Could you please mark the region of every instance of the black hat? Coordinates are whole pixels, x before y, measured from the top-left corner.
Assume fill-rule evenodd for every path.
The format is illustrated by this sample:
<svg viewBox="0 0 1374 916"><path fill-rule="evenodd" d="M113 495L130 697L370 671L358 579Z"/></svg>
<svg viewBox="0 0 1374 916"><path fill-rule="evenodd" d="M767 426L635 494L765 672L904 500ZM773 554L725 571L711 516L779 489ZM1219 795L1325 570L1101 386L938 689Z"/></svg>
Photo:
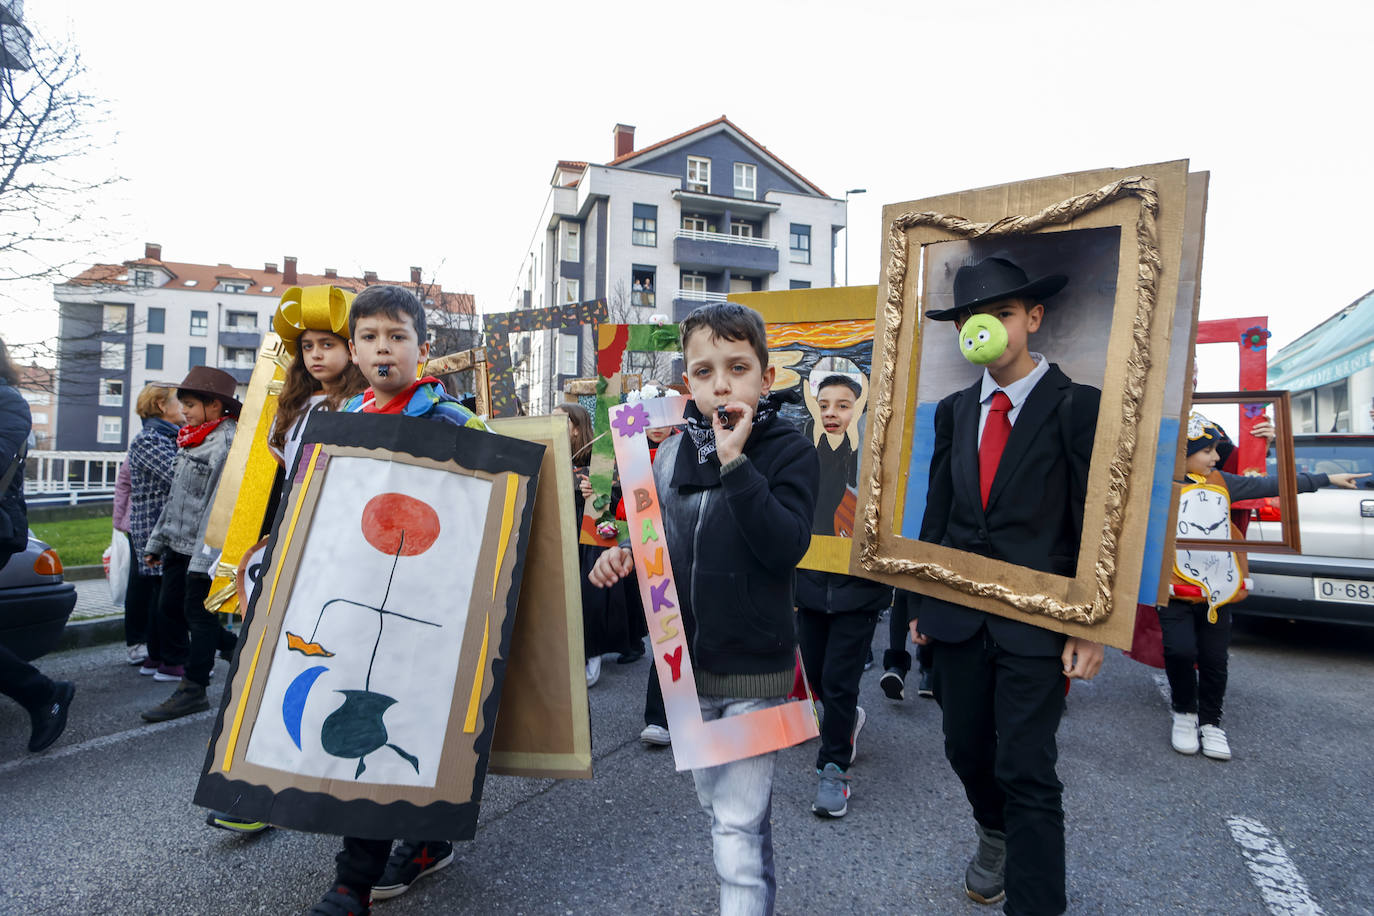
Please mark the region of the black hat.
<svg viewBox="0 0 1374 916"><path fill-rule="evenodd" d="M1060 274L1049 275L1031 282L1020 267L1005 258L991 257L976 264L963 266L956 273L953 284L954 307L929 311L926 316L933 320L952 321L965 311L1010 297L1025 297L1039 302L1059 292L1068 282L1067 276Z"/></svg>

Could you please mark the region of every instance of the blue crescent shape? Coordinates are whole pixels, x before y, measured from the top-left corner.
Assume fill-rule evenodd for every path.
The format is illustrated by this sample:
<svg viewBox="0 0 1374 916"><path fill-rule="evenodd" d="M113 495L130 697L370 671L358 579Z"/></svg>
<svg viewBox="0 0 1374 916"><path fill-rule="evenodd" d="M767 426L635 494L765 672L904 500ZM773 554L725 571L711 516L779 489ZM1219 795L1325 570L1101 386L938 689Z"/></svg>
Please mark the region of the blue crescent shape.
<svg viewBox="0 0 1374 916"><path fill-rule="evenodd" d="M284 693L282 704L282 713L283 721L290 736L297 748L301 750L301 726L305 703L311 688L320 675L329 669L324 666L316 666L302 672L289 684Z"/></svg>

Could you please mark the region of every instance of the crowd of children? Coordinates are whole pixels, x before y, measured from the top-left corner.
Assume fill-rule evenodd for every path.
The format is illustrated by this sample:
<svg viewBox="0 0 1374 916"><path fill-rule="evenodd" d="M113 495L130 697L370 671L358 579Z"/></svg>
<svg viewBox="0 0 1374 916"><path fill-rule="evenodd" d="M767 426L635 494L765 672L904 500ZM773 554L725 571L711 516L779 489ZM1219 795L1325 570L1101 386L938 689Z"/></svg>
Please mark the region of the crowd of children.
<svg viewBox="0 0 1374 916"><path fill-rule="evenodd" d="M942 710L945 753L970 802L974 851L965 870L963 891L979 904L1006 901L1007 913L1061 913L1066 908L1063 787L1056 770L1056 738L1068 679L1094 677L1104 660L1101 644L852 576L797 569L814 533L852 535L836 526L845 486L821 464L841 462L840 477L852 487L857 457L841 449L863 387L843 373L823 377L814 393L825 426L822 450L780 415L762 318L749 308L722 302L695 309L680 325L687 403L683 435L657 431L652 471L662 506L665 545L679 578L678 594L703 720L738 716L782 703L793 689L798 658L819 703L818 785L811 809L820 818L843 818L865 710L857 703L865 657L881 614L891 615L880 689L892 700L903 700L911 660L906 639L917 647L920 696L933 696ZM987 360L978 382L941 400L933 417L933 449L920 539L1052 573L1074 575L1099 401L1098 389L1074 383L1030 344L1065 276L1030 277L1010 260L991 258L958 269L951 308L928 314L960 331L976 314L1005 328L1006 348ZM138 400L144 427L130 445L127 530L135 557L128 588L129 660L156 680L178 682L172 695L142 715L157 722L209 709L207 690L216 653L228 658L236 639L204 605L216 556L205 544L206 527L240 407L230 375L200 366L173 387L150 387ZM303 428L315 410L395 414L484 429L483 421L419 369L428 357L425 311L413 294L397 286L372 286L357 296L330 288L332 308L305 310L287 293L276 325L291 359L268 445L287 471L295 465ZM1159 610L1173 707L1172 746L1181 753L1230 759L1220 721L1230 629L1229 604L1244 596L1244 559L1232 554L1230 588L1215 592L1180 558L1172 600ZM771 819L776 752L692 771L699 803L709 819L722 914L772 913L777 892ZM312 914L357 916L454 860L451 841L343 838L334 881ZM627 541L617 548L581 548L588 687L595 684L606 652L630 663L642 655L646 627ZM1219 427L1196 415L1189 423L1186 485L1230 500L1274 493L1274 480L1227 475L1213 469L1228 441ZM567 417L581 520L593 434L588 411L571 403L556 410ZM651 664L642 741L661 746L671 741L656 673ZM1299 489L1354 485L1355 475L1302 475ZM266 827L212 813L211 824L249 832Z"/></svg>

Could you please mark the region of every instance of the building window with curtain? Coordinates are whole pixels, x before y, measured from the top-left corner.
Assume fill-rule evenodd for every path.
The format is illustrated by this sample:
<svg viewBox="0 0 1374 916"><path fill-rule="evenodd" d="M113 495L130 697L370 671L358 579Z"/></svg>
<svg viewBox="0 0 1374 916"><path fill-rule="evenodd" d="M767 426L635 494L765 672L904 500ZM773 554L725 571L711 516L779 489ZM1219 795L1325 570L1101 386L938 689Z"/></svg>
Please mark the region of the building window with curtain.
<svg viewBox="0 0 1374 916"><path fill-rule="evenodd" d="M635 246L656 247L657 210L656 206L635 203L633 209L632 242Z"/></svg>

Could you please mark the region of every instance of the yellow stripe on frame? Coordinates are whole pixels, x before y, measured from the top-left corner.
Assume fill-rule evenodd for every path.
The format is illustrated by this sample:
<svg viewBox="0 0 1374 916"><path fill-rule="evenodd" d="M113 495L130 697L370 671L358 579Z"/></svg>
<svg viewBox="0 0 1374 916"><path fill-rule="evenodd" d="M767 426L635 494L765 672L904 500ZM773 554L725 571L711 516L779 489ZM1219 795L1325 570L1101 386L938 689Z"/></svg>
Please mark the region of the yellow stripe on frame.
<svg viewBox="0 0 1374 916"><path fill-rule="evenodd" d="M496 597L502 566L511 538L515 521L515 510L519 484L519 476L508 472L500 535L493 578L492 597ZM464 723L464 732L469 733L475 732L476 722L489 647L490 625L490 617L488 613L484 621L483 639L473 686Z"/></svg>
<svg viewBox="0 0 1374 916"><path fill-rule="evenodd" d="M286 536L279 552L280 557L274 574L264 617L270 615L284 560L290 547L305 498L323 446L317 442L314 447L300 490L300 496L293 509ZM230 770L245 713L247 700L265 638L265 630L260 635L236 710L226 745L222 768L225 773Z"/></svg>

